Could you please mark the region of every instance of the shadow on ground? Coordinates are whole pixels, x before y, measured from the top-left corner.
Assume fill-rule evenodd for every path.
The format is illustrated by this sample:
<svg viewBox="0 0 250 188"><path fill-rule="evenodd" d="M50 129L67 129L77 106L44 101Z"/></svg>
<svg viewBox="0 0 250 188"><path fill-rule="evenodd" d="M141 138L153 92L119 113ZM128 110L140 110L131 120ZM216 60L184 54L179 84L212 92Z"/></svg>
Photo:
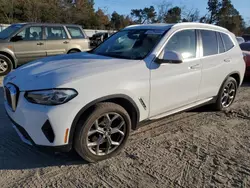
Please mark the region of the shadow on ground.
<svg viewBox="0 0 250 188"><path fill-rule="evenodd" d="M73 151L69 153L57 153L50 151L45 151L39 150L35 147L24 144L20 139L15 131L12 127L10 122L5 112L3 102L4 104L3 89L1 86L0 88L0 146L0 170L19 169L27 169L45 167L54 166L67 165L84 164L88 163L83 160Z"/></svg>

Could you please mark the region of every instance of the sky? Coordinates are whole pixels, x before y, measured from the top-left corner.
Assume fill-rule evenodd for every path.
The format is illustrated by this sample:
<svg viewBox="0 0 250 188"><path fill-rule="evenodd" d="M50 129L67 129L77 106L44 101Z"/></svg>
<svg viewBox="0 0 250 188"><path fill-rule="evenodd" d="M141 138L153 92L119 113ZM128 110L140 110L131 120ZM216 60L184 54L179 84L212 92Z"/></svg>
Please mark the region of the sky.
<svg viewBox="0 0 250 188"><path fill-rule="evenodd" d="M95 0L95 8L97 9L98 7L102 8L106 8L108 11L108 13L113 13L111 12L116 11L120 14L130 14L131 9L137 9L147 7L153 5L154 5L156 9L158 4L159 5L163 0ZM183 7L184 6L189 9L196 9L196 8L200 11L200 15L202 15L206 14L207 10L206 11L207 4L207 0L169 0L166 2L170 2L175 6L179 6ZM250 0L232 0L232 2L234 6L240 13L244 18L249 26L250 24Z"/></svg>

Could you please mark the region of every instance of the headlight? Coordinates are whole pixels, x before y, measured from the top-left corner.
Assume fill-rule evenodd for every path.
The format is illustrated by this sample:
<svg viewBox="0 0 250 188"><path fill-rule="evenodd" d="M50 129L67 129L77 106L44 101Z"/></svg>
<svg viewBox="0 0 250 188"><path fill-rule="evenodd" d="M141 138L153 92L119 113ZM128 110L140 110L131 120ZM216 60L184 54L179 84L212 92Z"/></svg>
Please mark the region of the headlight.
<svg viewBox="0 0 250 188"><path fill-rule="evenodd" d="M44 105L58 105L63 104L69 101L75 97L76 97L78 93L75 90L71 89L49 89L51 90L46 90L34 91L26 92L25 97L29 102Z"/></svg>

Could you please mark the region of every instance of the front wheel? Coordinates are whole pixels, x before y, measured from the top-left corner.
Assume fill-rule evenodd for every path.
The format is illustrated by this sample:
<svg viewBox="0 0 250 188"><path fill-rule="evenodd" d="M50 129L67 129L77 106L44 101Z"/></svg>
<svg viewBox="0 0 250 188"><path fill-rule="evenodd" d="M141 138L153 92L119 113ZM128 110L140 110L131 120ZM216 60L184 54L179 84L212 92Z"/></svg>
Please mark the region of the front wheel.
<svg viewBox="0 0 250 188"><path fill-rule="evenodd" d="M130 131L131 127L131 121L129 115L125 109L119 105L112 103L100 103L95 106L93 111L87 118L80 121L77 126L74 142L74 146L78 154L84 159L89 162L95 162L107 159L116 155L122 150L126 143L129 136Z"/></svg>
<svg viewBox="0 0 250 188"><path fill-rule="evenodd" d="M226 81L222 86L217 97L217 100L215 104L215 110L221 111L222 110L229 108L232 104L235 99L238 87L237 81L232 77L229 77Z"/></svg>
<svg viewBox="0 0 250 188"><path fill-rule="evenodd" d="M6 75L13 69L13 65L10 59L4 55L1 55L0 53L0 76L2 76Z"/></svg>

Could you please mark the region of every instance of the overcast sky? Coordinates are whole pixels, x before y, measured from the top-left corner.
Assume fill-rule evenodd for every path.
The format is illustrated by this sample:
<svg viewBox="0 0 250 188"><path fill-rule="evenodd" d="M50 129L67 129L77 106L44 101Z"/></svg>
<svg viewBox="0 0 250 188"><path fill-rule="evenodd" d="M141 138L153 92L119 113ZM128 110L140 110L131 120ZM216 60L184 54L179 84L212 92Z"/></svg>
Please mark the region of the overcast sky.
<svg viewBox="0 0 250 188"><path fill-rule="evenodd" d="M157 5L161 3L163 0L95 0L95 8L97 9L98 7L102 8L106 7L108 9L108 13L113 13L111 12L116 11L120 14L130 14L130 10L133 9L143 8L147 6L154 5L157 9ZM200 12L200 15L204 15L206 13L207 1L208 0L170 0L167 2L172 2L173 5L184 6L190 9L194 8L198 8ZM248 23L249 26L250 24L250 0L232 0L232 2L235 7L240 13Z"/></svg>

